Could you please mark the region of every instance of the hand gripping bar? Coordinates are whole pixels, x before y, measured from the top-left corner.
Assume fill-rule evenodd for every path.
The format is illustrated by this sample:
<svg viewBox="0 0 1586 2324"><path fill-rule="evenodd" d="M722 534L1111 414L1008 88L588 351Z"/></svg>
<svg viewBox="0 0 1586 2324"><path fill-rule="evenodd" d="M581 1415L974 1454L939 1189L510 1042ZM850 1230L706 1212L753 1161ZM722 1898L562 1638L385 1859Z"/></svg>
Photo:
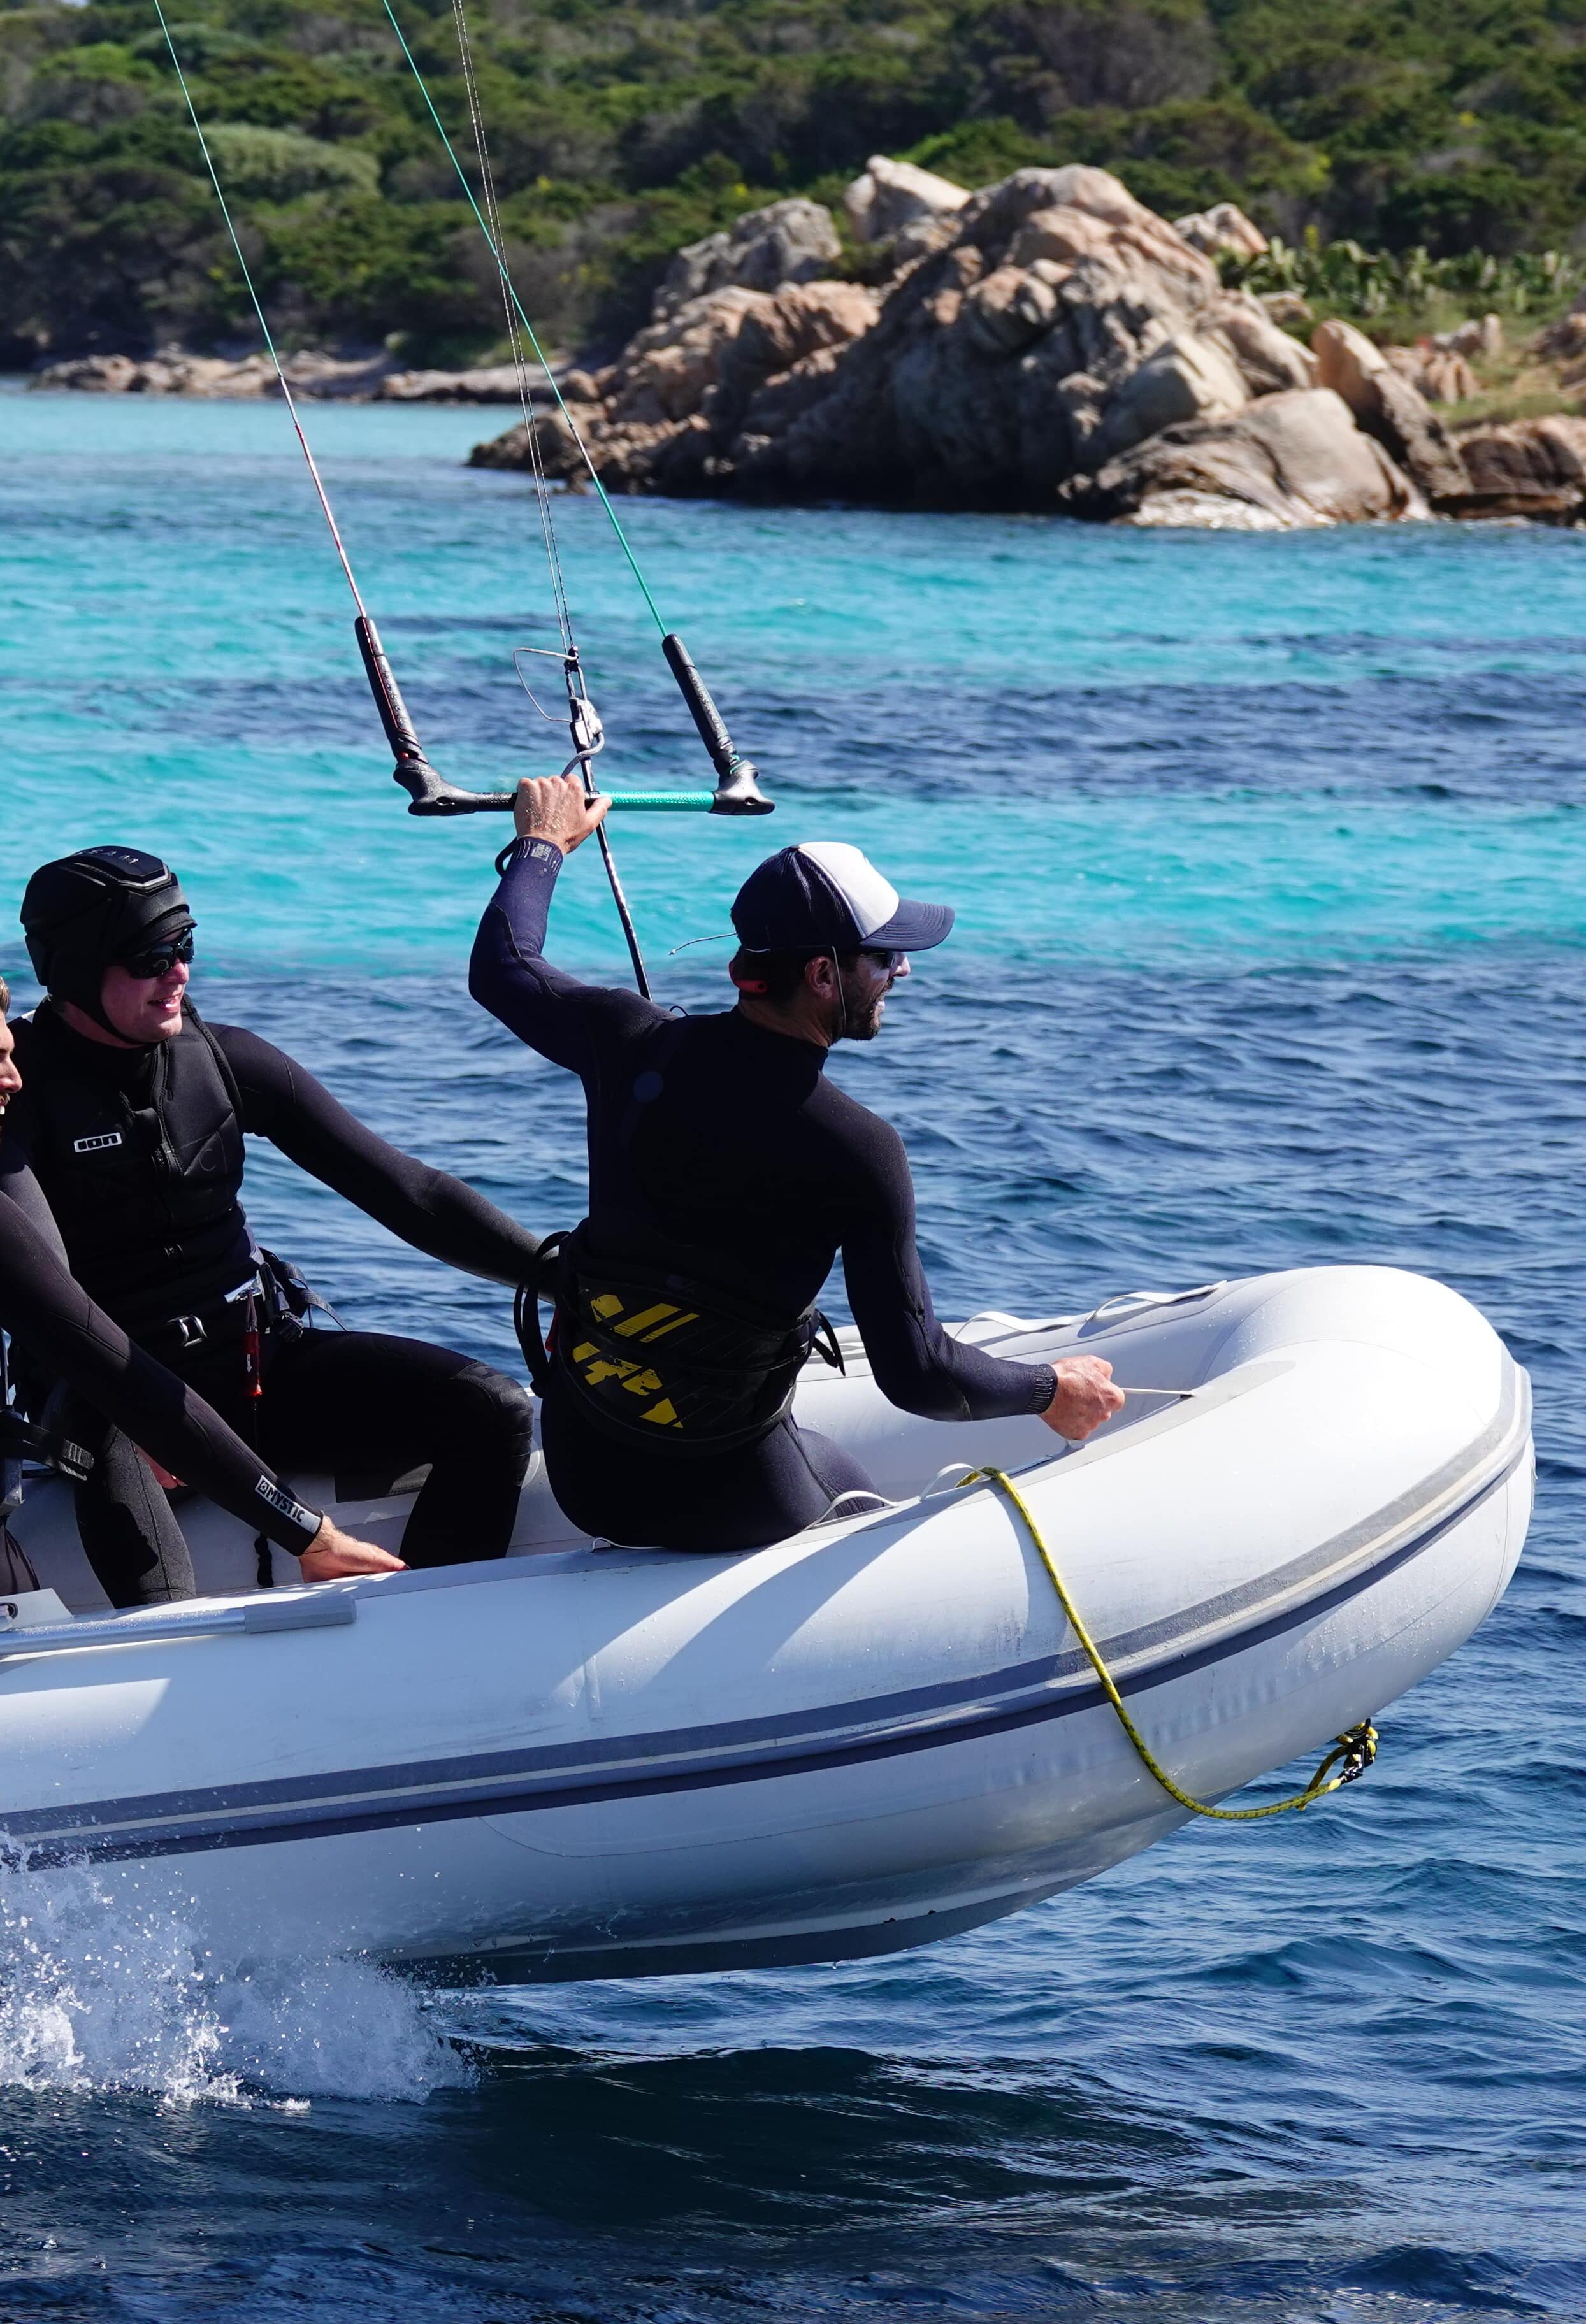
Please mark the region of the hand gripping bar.
<svg viewBox="0 0 1586 2324"><path fill-rule="evenodd" d="M652 790L606 794L613 810L706 811L725 816L755 816L771 812L775 805L760 792L754 766L736 754L721 716L679 638L668 635L662 647L718 774L715 790ZM448 782L428 761L373 621L361 614L354 624L360 653L394 760L392 779L409 793L409 814L431 817L512 809L512 791L475 792Z"/></svg>

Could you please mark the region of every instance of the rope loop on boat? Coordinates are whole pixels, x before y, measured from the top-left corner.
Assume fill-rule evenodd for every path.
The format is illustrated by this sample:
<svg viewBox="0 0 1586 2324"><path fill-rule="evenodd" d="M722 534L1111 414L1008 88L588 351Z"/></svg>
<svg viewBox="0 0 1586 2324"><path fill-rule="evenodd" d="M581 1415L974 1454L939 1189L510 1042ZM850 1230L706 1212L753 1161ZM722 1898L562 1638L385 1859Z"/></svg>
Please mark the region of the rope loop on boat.
<svg viewBox="0 0 1586 2324"><path fill-rule="evenodd" d="M1184 1791L1156 1758L1132 1719L1096 1645L1092 1638L1031 1509L1009 1474L998 1468L975 1469L960 1480L960 1489L984 1482L1005 1498L1016 1512L1041 1559L1074 1633L1135 1750L1150 1775L1175 1802L1192 1812L1209 1819L1241 1822L1261 1820L1309 1806L1314 1802L1359 1779L1375 1762L1379 1739L1377 1729L1369 1718L1338 1737L1303 1791L1275 1803L1253 1808L1230 1809L1205 1803Z"/></svg>

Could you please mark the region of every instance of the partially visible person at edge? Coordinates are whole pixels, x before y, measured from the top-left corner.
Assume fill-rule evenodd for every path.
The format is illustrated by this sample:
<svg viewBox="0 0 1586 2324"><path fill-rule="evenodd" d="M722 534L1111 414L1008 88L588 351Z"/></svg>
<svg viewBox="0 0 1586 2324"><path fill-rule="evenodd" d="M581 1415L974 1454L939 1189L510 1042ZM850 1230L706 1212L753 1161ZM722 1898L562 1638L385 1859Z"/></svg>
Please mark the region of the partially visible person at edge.
<svg viewBox="0 0 1586 2324"><path fill-rule="evenodd" d="M402 1561L341 1532L327 1517L306 1506L211 1408L177 1377L140 1351L71 1277L55 1222L25 1176L15 1183L20 1200L0 1202L0 1330L24 1341L41 1367L112 1425L99 1433L100 1457L121 1472L124 1488L145 1505L148 1531L161 1539L167 1574L181 1561L174 1518L137 1446L265 1537L299 1558L305 1581L400 1570ZM0 1143L9 1106L23 1085L6 1016L12 1000L5 978L0 978ZM37 1588L37 1577L5 1526L5 1497L0 1493L0 1590ZM0 1394L0 1462L9 1455L8 1434L24 1449ZM53 1432L44 1429L35 1440L47 1444Z"/></svg>
<svg viewBox="0 0 1586 2324"><path fill-rule="evenodd" d="M48 999L14 1030L24 1088L12 1102L0 1154L0 1195L43 1201L58 1225L73 1277L136 1345L195 1388L272 1468L316 1472L429 1467L401 1545L409 1566L436 1566L505 1553L530 1447L531 1404L517 1383L467 1356L414 1339L305 1329L292 1273L258 1250L240 1203L246 1132L256 1133L419 1250L483 1277L516 1286L533 1261L537 1240L466 1185L398 1151L362 1125L293 1059L242 1028L207 1025L187 997L195 921L174 874L157 857L115 846L89 849L40 868L27 885L22 915L30 956ZM193 1591L188 1549L161 1525L140 1469L111 1452L77 1492L78 1525L88 1560L115 1605L164 1602ZM106 1424L76 1398L51 1414L63 1432L102 1454ZM48 1365L28 1363L23 1380L31 1408L51 1378Z"/></svg>
<svg viewBox="0 0 1586 2324"><path fill-rule="evenodd" d="M834 1041L873 1038L909 954L942 942L954 920L950 908L903 900L853 846L828 843L788 849L760 865L735 899L735 1010L679 1019L630 991L585 985L542 956L551 895L565 857L594 832L605 810L570 777L523 781L515 799L517 842L474 945L470 985L474 996L534 1050L581 1075L588 1105L589 1215L558 1254L552 1356L543 1364L542 1441L553 1494L576 1526L626 1544L723 1553L767 1545L831 1516L882 1504L862 1464L835 1443L793 1423L788 1409L798 1372L822 1329L813 1305L840 1250L849 1301L879 1388L898 1406L938 1420L1037 1415L1058 1434L1081 1441L1123 1406L1106 1361L1083 1357L1053 1365L1006 1362L948 1337L936 1320L915 1246L915 1193L897 1132L823 1076Z"/></svg>

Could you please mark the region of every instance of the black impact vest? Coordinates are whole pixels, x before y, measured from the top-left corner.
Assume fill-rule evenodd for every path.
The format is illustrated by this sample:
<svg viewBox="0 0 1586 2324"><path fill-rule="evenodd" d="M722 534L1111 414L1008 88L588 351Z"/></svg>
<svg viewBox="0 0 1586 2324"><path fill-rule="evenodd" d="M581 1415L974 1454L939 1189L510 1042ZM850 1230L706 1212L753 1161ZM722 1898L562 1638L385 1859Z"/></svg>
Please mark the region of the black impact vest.
<svg viewBox="0 0 1586 2324"><path fill-rule="evenodd" d="M142 1052L100 1049L62 1027L46 1002L33 1018L15 1024L16 1056L24 1088L12 1105L24 1116L33 1170L56 1220L76 1281L135 1340L182 1316L211 1311L251 1275L252 1239L239 1200L245 1153L236 1084L217 1041L189 1006L180 1035Z"/></svg>
<svg viewBox="0 0 1586 2324"><path fill-rule="evenodd" d="M761 1442L789 1410L802 1367L813 1351L841 1371L843 1360L829 1323L813 1305L792 1318L779 1316L650 1259L596 1258L589 1248L586 1222L570 1233L549 1237L541 1246L537 1282L521 1290L516 1312L519 1337L536 1390L543 1396L554 1370L575 1404L603 1434L667 1456L718 1455ZM555 1300L555 1325L549 1345L539 1333L537 1291Z"/></svg>

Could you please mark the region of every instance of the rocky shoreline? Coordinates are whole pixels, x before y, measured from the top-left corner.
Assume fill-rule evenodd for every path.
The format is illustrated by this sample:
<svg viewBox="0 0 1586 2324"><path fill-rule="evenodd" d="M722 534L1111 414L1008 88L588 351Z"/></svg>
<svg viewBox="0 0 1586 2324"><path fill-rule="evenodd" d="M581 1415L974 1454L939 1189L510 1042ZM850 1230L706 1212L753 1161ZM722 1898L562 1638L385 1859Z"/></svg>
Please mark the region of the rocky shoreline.
<svg viewBox="0 0 1586 2324"><path fill-rule="evenodd" d="M680 253L657 297L651 323L603 371L570 371L560 382L568 409L536 416L537 447L548 475L575 484L584 471L575 429L610 492L1049 512L1103 521L1261 530L1438 515L1572 520L1586 512L1586 420L1566 415L1452 433L1434 407L1472 392L1470 357L1492 345L1497 318L1474 318L1443 344L1382 350L1350 324L1328 320L1302 338L1309 311L1289 293L1264 300L1223 284L1217 256L1264 249L1260 232L1231 204L1170 224L1097 168L1025 169L976 193L878 156L845 196L851 226L875 259L866 284L834 275L841 247L830 213L806 200L782 201ZM522 423L473 452L473 465L504 469L530 465Z"/></svg>
<svg viewBox="0 0 1586 2324"><path fill-rule="evenodd" d="M1480 364L1501 351L1502 327L1490 314L1415 347L1379 346L1347 321L1320 323L1291 291L1260 298L1225 283L1220 260L1251 261L1267 249L1261 232L1231 203L1171 222L1141 205L1115 176L1087 165L1020 170L979 192L878 155L844 197L860 266L848 266L831 212L802 197L779 201L678 252L654 301L650 321L608 365L559 371L560 409L549 374L536 368L529 382L535 452L548 476L576 487L585 478L583 445L608 492L1056 512L1096 521L1251 530L1442 517L1586 521L1586 419L1568 413L1452 429L1438 410L1475 395ZM309 398L402 403L519 404L512 366L415 371L383 353L350 358L300 353L284 359L292 392ZM168 349L144 360L102 355L44 366L29 385L100 392L254 398L280 392L267 355L226 359ZM1586 383L1586 311L1572 311L1536 343L1563 388ZM471 466L512 471L533 466L523 420L471 453Z"/></svg>
<svg viewBox="0 0 1586 2324"><path fill-rule="evenodd" d="M88 356L49 364L28 375L29 388L121 394L175 395L230 400L279 395L280 388L271 358L262 353L234 359L198 355L171 348L143 360L119 355ZM516 369L510 364L455 371L403 368L387 355L346 359L316 352L286 355L281 365L294 394L309 399L411 403L519 404L520 389ZM530 371L530 398L550 398L548 376L536 364Z"/></svg>

